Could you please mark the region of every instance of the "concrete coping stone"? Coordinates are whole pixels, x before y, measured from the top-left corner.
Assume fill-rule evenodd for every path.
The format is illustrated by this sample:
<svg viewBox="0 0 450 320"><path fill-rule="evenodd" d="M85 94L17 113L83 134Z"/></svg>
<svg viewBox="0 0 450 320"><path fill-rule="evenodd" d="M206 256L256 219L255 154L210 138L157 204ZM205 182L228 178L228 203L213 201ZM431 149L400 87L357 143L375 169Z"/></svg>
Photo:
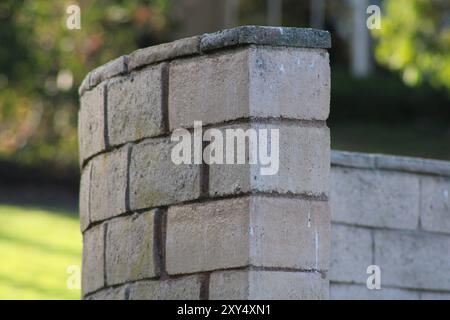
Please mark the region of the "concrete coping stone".
<svg viewBox="0 0 450 320"><path fill-rule="evenodd" d="M135 69L151 64L185 56L198 55L215 50L238 46L249 45L261 45L295 47L326 49L331 48L331 36L328 31L306 28L284 27L252 26L242 26L212 33L182 39L137 50L128 55L124 55L101 66L88 73L80 86L78 91L80 96L86 91L91 89L103 81L118 75L127 73Z"/></svg>
<svg viewBox="0 0 450 320"><path fill-rule="evenodd" d="M200 48L203 52L233 46L253 44L258 45L283 46L293 47L316 48L326 49L331 48L331 34L327 31L308 28L282 27L243 26L224 30L214 33L204 35L201 40Z"/></svg>
<svg viewBox="0 0 450 320"><path fill-rule="evenodd" d="M450 176L450 161L435 160L411 157L393 156L381 154L373 154L333 150L331 153L331 165L345 167L367 169L374 169L397 171L445 176Z"/></svg>

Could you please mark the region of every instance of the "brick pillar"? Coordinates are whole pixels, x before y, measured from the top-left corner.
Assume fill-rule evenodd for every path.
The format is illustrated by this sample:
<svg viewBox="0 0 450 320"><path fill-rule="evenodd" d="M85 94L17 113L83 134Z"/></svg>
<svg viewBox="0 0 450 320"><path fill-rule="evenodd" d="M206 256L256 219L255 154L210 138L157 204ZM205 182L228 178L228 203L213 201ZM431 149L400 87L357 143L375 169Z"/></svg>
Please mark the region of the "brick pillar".
<svg viewBox="0 0 450 320"><path fill-rule="evenodd" d="M82 171L80 198L81 229L84 237L82 293L86 299L327 299L329 287L327 273L330 242L330 212L328 202L330 156L329 130L326 125L330 101L330 73L327 49L331 46L328 32L309 29L261 27L241 27L134 51L92 71L80 87L81 105L79 116L80 156ZM171 139L180 128L186 128L184 137L198 138L199 130L217 129L226 137L227 129L251 129L257 133L275 128L280 133L278 146L273 135L266 141L270 151L279 150L279 170L273 175L262 175L262 161L249 165L249 145L245 144L246 160L244 164L173 163L171 155L178 142ZM194 121L201 121L203 128L194 128ZM209 142L200 142L205 151ZM224 152L229 152L224 139Z"/></svg>

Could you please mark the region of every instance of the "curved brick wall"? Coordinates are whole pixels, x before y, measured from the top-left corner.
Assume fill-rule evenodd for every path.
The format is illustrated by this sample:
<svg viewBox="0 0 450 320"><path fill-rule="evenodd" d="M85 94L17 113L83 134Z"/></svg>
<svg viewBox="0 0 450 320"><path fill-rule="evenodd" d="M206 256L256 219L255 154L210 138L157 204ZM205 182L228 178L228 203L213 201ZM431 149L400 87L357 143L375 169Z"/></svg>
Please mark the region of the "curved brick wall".
<svg viewBox="0 0 450 320"><path fill-rule="evenodd" d="M327 32L308 29L257 27L241 27L212 34L179 40L171 43L139 50L111 62L91 72L80 87L81 106L79 115L80 161L82 168L80 199L81 227L84 239L82 292L84 298L95 299L211 299L222 298L245 299L261 298L320 299L328 298L329 285L327 276L330 241L330 220L328 200L330 144L328 129L325 122L329 114L330 76L328 53L331 41ZM174 164L170 156L173 145L171 134L176 128L187 128L192 136L194 121L202 121L204 128L280 129L280 168L275 176L259 175L258 165Z"/></svg>

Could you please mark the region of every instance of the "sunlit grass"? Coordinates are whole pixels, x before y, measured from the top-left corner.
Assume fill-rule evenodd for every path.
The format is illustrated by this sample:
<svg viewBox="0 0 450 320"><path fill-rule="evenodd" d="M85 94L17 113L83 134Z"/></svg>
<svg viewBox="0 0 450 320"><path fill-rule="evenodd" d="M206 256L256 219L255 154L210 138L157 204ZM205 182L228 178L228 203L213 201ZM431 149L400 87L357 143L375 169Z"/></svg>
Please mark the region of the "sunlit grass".
<svg viewBox="0 0 450 320"><path fill-rule="evenodd" d="M0 206L0 299L79 299L81 292L77 289L68 289L67 282L70 275L67 271L68 266L74 265L81 266L81 251L82 243L77 216L60 210L13 206Z"/></svg>

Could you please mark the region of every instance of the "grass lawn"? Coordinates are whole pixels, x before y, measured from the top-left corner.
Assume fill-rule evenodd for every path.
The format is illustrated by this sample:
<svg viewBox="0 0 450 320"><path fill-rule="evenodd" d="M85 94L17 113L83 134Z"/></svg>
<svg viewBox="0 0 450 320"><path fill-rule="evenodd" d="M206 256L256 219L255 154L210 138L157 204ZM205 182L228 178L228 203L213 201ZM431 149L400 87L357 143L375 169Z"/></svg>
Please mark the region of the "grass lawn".
<svg viewBox="0 0 450 320"><path fill-rule="evenodd" d="M71 276L68 272L68 267L72 265L81 266L81 254L82 242L77 214L62 210L42 208L0 205L0 299L80 299L80 289L68 289L67 283Z"/></svg>

